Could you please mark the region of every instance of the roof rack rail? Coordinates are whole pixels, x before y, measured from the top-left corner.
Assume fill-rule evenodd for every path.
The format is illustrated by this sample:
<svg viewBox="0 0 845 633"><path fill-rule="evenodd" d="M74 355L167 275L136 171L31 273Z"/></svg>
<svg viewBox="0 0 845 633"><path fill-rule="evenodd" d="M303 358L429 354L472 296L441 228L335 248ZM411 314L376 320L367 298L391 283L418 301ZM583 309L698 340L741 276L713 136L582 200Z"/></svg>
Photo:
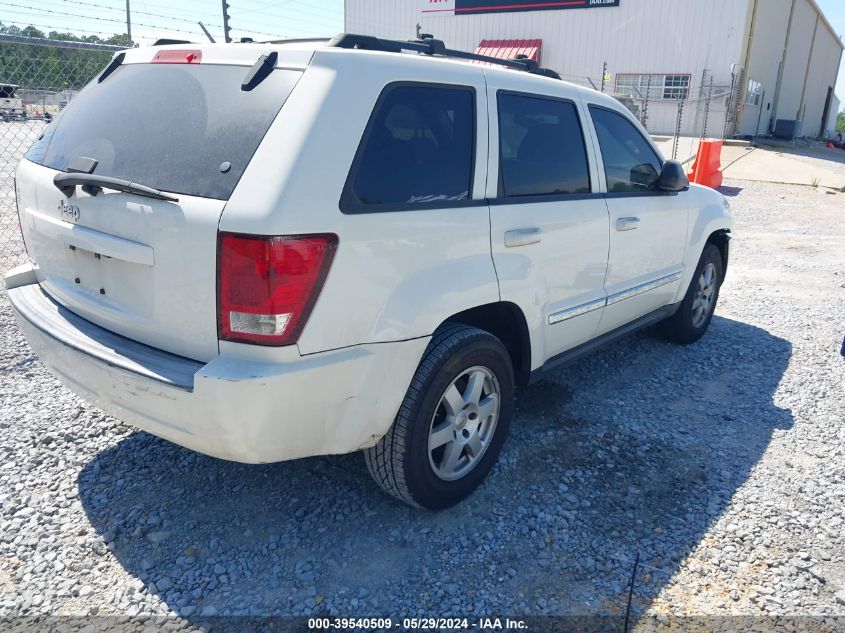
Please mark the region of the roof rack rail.
<svg viewBox="0 0 845 633"><path fill-rule="evenodd" d="M256 43L271 44L278 44L301 43L324 42L329 42L332 38L322 37L313 37L309 38L302 38L282 39L268 40Z"/></svg>
<svg viewBox="0 0 845 633"><path fill-rule="evenodd" d="M541 67L533 60L525 58L511 59L503 59L462 51L447 49L444 42L428 34L421 34L420 39L404 41L384 39L373 36L345 33L341 33L330 40L326 46L330 47L400 53L404 51L411 51L433 56L441 56L483 62L506 67L556 79L561 79L560 75L553 70Z"/></svg>

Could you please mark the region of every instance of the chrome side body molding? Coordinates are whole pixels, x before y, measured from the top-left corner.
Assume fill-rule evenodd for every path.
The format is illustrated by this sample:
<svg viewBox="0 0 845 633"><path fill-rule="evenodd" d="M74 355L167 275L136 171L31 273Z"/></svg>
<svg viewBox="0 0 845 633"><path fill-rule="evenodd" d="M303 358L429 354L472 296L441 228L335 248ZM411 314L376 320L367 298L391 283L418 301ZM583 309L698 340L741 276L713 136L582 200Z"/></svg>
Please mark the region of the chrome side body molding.
<svg viewBox="0 0 845 633"><path fill-rule="evenodd" d="M626 290L607 296L607 305L611 305L633 297L674 282L680 279L682 275L682 270L639 285Z"/></svg>
<svg viewBox="0 0 845 633"><path fill-rule="evenodd" d="M553 325L607 306L612 305L679 280L683 273L679 271L613 294L601 299L595 300L550 314L548 318L549 325Z"/></svg>
<svg viewBox="0 0 845 633"><path fill-rule="evenodd" d="M551 314L548 318L549 324L553 325L564 321L593 311L605 307L607 299L603 298L583 304Z"/></svg>

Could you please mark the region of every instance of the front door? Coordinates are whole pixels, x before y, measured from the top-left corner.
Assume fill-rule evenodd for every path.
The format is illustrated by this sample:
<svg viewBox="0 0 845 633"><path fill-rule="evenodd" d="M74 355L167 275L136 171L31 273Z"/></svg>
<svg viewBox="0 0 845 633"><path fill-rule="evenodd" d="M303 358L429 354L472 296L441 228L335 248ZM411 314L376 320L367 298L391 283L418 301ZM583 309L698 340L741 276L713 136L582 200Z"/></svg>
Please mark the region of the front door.
<svg viewBox="0 0 845 633"><path fill-rule="evenodd" d="M607 296L607 302L597 334L608 332L673 302L679 287L685 252L688 216L687 193L665 193L655 188L663 161L637 125L622 112L590 104L589 110L601 156L607 193L606 197L610 223L609 261L604 285Z"/></svg>

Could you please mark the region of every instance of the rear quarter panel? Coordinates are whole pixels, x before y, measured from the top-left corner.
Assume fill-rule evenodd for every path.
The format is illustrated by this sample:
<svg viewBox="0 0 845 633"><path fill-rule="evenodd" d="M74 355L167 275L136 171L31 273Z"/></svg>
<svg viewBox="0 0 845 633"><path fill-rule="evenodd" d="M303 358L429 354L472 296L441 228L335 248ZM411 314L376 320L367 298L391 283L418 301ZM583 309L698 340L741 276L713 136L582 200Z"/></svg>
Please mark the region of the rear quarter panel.
<svg viewBox="0 0 845 633"><path fill-rule="evenodd" d="M285 235L336 232L340 243L324 287L298 343L301 354L306 354L359 344L406 340L430 335L443 320L462 310L500 300L490 249L489 214L484 201L487 157L487 117L482 68L453 62L356 51L319 50L263 142L224 211L220 225L222 231ZM472 197L480 202L472 207L343 215L338 205L346 178L375 103L386 84L399 81L415 81L476 87L477 145Z"/></svg>

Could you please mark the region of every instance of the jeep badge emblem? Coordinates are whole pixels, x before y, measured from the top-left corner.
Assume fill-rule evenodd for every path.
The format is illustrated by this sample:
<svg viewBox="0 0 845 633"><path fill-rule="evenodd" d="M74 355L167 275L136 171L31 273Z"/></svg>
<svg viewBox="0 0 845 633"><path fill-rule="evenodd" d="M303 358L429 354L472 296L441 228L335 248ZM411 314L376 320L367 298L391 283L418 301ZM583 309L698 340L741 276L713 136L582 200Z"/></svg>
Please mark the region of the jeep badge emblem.
<svg viewBox="0 0 845 633"><path fill-rule="evenodd" d="M80 210L78 206L70 204L65 199L59 202L58 208L62 217L77 223L80 216Z"/></svg>

